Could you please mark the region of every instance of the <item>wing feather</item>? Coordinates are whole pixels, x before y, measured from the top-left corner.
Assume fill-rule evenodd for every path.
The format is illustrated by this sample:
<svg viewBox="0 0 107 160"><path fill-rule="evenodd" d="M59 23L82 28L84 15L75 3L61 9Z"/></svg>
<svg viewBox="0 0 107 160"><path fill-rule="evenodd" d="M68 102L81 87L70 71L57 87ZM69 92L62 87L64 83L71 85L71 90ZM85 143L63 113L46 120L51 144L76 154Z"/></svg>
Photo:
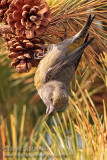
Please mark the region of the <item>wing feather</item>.
<svg viewBox="0 0 107 160"><path fill-rule="evenodd" d="M87 43L88 35L87 35L85 42L82 46L78 48L74 51L73 50L72 54L66 56L64 60L62 60L53 67L49 69L47 73L46 74L46 82L50 81L51 80L58 80L56 79L60 80L61 76L60 78L60 72L62 75L64 70L68 71L66 70L68 69L69 71L71 67L71 71L72 73L72 69L74 65L75 69L76 70L82 55L85 48L92 42L94 38L91 38Z"/></svg>

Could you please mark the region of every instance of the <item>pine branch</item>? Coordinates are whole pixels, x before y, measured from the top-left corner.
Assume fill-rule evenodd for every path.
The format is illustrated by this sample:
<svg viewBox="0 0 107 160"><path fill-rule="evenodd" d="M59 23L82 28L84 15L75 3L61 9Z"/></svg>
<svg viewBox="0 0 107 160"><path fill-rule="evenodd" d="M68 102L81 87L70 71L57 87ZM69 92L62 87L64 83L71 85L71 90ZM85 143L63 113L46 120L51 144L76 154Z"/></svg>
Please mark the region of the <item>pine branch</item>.
<svg viewBox="0 0 107 160"><path fill-rule="evenodd" d="M10 26L6 25L0 25L0 35L2 35L4 33L12 33Z"/></svg>

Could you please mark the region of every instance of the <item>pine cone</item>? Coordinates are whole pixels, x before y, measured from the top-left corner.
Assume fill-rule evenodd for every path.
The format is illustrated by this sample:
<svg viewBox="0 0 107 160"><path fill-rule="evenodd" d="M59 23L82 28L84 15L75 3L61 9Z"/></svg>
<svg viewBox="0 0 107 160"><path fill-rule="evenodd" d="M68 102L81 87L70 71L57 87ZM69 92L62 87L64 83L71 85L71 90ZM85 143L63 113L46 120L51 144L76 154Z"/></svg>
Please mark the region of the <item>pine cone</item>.
<svg viewBox="0 0 107 160"><path fill-rule="evenodd" d="M28 38L34 38L34 36L39 36L43 34L46 30L48 27L51 20L51 13L49 8L45 0L13 0L10 6L9 7L8 11L6 12L7 16L7 22L10 26L13 32L20 36L26 36Z"/></svg>
<svg viewBox="0 0 107 160"><path fill-rule="evenodd" d="M13 58L14 59L12 63L12 66L14 66L16 71L20 73L26 72L30 71L31 67L37 67L39 62L43 57L45 52L46 52L46 48L44 44L44 41L42 39L35 37L37 38L30 39L26 39L23 37L19 37L17 36L11 40L11 44L9 58Z"/></svg>
<svg viewBox="0 0 107 160"><path fill-rule="evenodd" d="M12 1L13 0L0 0L0 22L5 21L6 17L5 13L9 7L9 6Z"/></svg>

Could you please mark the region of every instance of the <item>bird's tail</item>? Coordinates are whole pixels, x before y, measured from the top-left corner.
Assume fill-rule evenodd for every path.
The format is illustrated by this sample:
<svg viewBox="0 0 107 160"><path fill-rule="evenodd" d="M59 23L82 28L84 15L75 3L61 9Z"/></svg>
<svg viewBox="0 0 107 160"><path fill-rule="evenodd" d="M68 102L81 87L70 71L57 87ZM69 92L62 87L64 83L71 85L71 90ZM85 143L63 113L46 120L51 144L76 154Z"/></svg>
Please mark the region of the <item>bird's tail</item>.
<svg viewBox="0 0 107 160"><path fill-rule="evenodd" d="M89 28L95 17L94 15L92 18L92 15L89 15L88 19L85 25L81 31L77 33L74 37L66 40L61 43L61 45L65 46L69 49L69 53L68 51L67 54L71 54L74 50L81 46L84 42L85 37L87 34L87 32Z"/></svg>
<svg viewBox="0 0 107 160"><path fill-rule="evenodd" d="M67 55L64 60L64 61L59 62L59 64L55 64L57 65L53 67L57 69L56 70L60 70L58 71L61 72L60 69L64 68L64 69L71 66L72 65L76 66L75 67L75 71L76 70L78 65L83 53L85 48L94 40L94 37L93 37L89 40L88 41L89 34L87 34L86 38L83 44L72 52L72 54ZM58 65L59 68L57 68ZM55 69L54 72L55 73Z"/></svg>
<svg viewBox="0 0 107 160"><path fill-rule="evenodd" d="M94 37L93 37L89 40L88 41L89 34L87 34L86 38L83 45L76 49L72 54L72 55L74 58L74 62L76 69L75 67L75 71L77 68L83 53L85 48L94 40ZM73 55L74 53L74 57Z"/></svg>
<svg viewBox="0 0 107 160"><path fill-rule="evenodd" d="M80 48L79 46L80 50L81 50L83 51L79 53L81 53L79 57L78 57L76 62L75 65L75 71L77 68L83 53L84 49L93 41L94 37L91 39L88 41L88 40L89 34L90 33L88 33L85 39L84 43ZM87 40L88 42L87 44ZM78 49L77 48L77 50L78 50Z"/></svg>
<svg viewBox="0 0 107 160"><path fill-rule="evenodd" d="M80 34L81 35L84 37L86 34L89 28L95 17L95 14L92 18L91 15L92 14L90 14L88 19L85 25L81 31Z"/></svg>
<svg viewBox="0 0 107 160"><path fill-rule="evenodd" d="M90 14L86 23L80 32L76 34L73 38L73 41L75 41L81 38L85 38L86 35L89 28L93 21L95 17L95 14L92 18L92 15Z"/></svg>
<svg viewBox="0 0 107 160"><path fill-rule="evenodd" d="M94 37L92 37L89 41L88 38L89 34L88 34L85 40L83 45L80 47L79 46L80 49L78 50L83 50L84 52L84 50L94 39ZM88 40L88 41L87 42L87 40Z"/></svg>

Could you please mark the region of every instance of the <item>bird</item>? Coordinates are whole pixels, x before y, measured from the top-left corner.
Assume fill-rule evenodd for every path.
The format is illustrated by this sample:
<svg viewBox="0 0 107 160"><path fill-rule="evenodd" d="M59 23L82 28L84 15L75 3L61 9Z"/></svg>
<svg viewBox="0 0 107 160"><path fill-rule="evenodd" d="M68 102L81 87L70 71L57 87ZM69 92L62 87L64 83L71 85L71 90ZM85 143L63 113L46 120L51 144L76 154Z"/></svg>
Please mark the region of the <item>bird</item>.
<svg viewBox="0 0 107 160"><path fill-rule="evenodd" d="M46 117L56 110L56 111L61 109L66 105L68 104L68 91L69 85L74 75L79 63L85 48L93 41L94 37L93 37L89 40L88 41L89 35L88 30L93 21L95 17L95 15L93 16L90 14L86 23L83 27L76 35L71 38L67 39L65 39L57 44L52 44L50 45L45 57L41 60L36 71L34 78L34 86L35 84L37 90L40 97L43 101L46 106Z"/></svg>

